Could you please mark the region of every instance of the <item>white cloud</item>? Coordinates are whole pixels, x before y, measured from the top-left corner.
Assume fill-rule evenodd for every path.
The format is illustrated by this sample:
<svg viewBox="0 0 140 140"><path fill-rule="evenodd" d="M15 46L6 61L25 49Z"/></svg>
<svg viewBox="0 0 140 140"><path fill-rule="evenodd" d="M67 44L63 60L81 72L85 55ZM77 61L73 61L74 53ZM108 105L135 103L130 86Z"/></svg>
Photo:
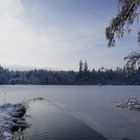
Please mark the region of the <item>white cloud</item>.
<svg viewBox="0 0 140 140"><path fill-rule="evenodd" d="M20 0L0 0L0 63L14 64L35 65L45 65L46 62L50 65L51 61L48 59L53 59L53 57L57 55L57 51L59 54L62 53L66 51L72 51L79 50L87 48L94 47L99 40L101 40L103 36L98 33L102 31L101 25L95 24L97 25L88 26L90 25L84 26L82 25L78 27L74 28L74 30L54 27L50 27L46 30L45 34L41 34L37 33L35 29L31 27L30 20L24 16L24 10L25 10Z"/></svg>
<svg viewBox="0 0 140 140"><path fill-rule="evenodd" d="M29 21L24 15L24 8L20 0L0 0L0 63L14 64L18 64L23 63L29 65L33 64L35 60L36 61L37 61L37 57L39 57L42 48L41 47L47 44L47 39L37 34L34 29L33 29L29 23ZM41 56L40 57L42 60Z"/></svg>
<svg viewBox="0 0 140 140"><path fill-rule="evenodd" d="M21 0L0 0L0 64L7 64L12 65L16 64L41 67L47 66L56 67L73 67L73 61L75 61L75 65L81 59L80 57L84 55L86 56L89 54L80 54L79 56L75 56L71 57L76 60L70 60L72 58L65 56L68 55L72 56L74 54L73 51L81 51L91 49L92 51L96 49L94 53L93 51L93 56L96 53L100 53L96 48L96 46L103 45L105 44L105 40L104 31L105 23L98 20L94 19L96 21L89 23L76 23L74 27L69 28L63 27L55 27L52 25L45 29L45 33L39 33L32 25L29 18L25 17L25 8L21 2ZM98 57L96 60L98 61Z"/></svg>

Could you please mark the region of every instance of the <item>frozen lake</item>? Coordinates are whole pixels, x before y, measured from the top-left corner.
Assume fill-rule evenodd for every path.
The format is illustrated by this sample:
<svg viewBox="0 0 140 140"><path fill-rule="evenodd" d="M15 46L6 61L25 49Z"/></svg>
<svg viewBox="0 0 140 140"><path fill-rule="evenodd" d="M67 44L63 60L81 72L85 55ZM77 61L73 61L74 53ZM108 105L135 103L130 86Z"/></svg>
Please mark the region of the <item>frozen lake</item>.
<svg viewBox="0 0 140 140"><path fill-rule="evenodd" d="M46 101L63 112L65 117L65 113L70 115L72 120L74 118L79 121L77 123L81 122L82 126L87 126L91 129L84 129L89 132L92 129L102 134L106 137L111 140L120 140L124 137L133 138L131 139L140 140L140 134L139 132L140 128L140 112L136 111L129 111L131 110L117 108L115 105L130 97L130 96L134 96L140 100L140 86L101 86L103 87L95 86L30 86L32 85L24 86L20 86L18 85L12 86L6 85L8 86L0 86L0 105L6 102L15 103L30 99L37 97L42 97L48 100ZM64 126L67 130L66 122Z"/></svg>

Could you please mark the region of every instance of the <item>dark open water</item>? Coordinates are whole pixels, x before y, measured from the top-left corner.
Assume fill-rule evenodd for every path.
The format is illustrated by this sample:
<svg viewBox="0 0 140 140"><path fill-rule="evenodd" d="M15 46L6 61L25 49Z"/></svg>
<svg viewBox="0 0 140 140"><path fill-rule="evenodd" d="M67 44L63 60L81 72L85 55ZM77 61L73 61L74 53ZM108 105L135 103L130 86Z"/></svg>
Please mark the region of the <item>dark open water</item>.
<svg viewBox="0 0 140 140"><path fill-rule="evenodd" d="M27 114L28 115L26 118L27 121L30 125L30 127L26 128L24 131L15 133L15 139L17 140L21 139L19 140L106 140L103 136L92 129L85 124L81 121L70 115L64 111L58 108L54 105L47 102L48 101L34 100L36 101L31 101L29 104L29 108Z"/></svg>

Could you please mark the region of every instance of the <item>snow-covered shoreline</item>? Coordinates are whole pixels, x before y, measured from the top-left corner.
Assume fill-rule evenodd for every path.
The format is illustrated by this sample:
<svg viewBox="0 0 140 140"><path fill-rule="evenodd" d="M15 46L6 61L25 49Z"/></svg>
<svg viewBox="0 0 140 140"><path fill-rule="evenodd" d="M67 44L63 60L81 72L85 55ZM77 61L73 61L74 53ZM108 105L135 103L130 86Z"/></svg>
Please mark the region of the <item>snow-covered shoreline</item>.
<svg viewBox="0 0 140 140"><path fill-rule="evenodd" d="M15 104L5 104L0 106L0 140L12 140L13 138L13 132L24 128L27 127L27 123L25 121L24 116L26 112L26 105L23 101L23 103Z"/></svg>
<svg viewBox="0 0 140 140"><path fill-rule="evenodd" d="M129 98L125 100L121 103L117 105L117 107L126 108L130 110L140 110L140 100L139 100L134 96L130 96Z"/></svg>

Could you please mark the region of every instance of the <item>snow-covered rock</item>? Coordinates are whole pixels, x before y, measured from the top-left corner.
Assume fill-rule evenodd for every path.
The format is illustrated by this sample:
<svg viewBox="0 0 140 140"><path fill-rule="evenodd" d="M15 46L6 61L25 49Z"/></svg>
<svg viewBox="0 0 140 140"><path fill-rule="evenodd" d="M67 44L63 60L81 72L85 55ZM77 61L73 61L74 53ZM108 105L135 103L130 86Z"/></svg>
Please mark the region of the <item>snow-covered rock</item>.
<svg viewBox="0 0 140 140"><path fill-rule="evenodd" d="M140 110L140 100L139 100L134 96L130 96L129 98L124 101L124 102L117 105L117 107L126 108L130 110Z"/></svg>
<svg viewBox="0 0 140 140"><path fill-rule="evenodd" d="M13 134L12 134L13 132L18 130L21 129L25 128L27 125L27 124L24 119L23 117L26 111L26 105L24 103L21 103L17 104L5 104L1 106L0 107L0 140L12 140L13 138Z"/></svg>

